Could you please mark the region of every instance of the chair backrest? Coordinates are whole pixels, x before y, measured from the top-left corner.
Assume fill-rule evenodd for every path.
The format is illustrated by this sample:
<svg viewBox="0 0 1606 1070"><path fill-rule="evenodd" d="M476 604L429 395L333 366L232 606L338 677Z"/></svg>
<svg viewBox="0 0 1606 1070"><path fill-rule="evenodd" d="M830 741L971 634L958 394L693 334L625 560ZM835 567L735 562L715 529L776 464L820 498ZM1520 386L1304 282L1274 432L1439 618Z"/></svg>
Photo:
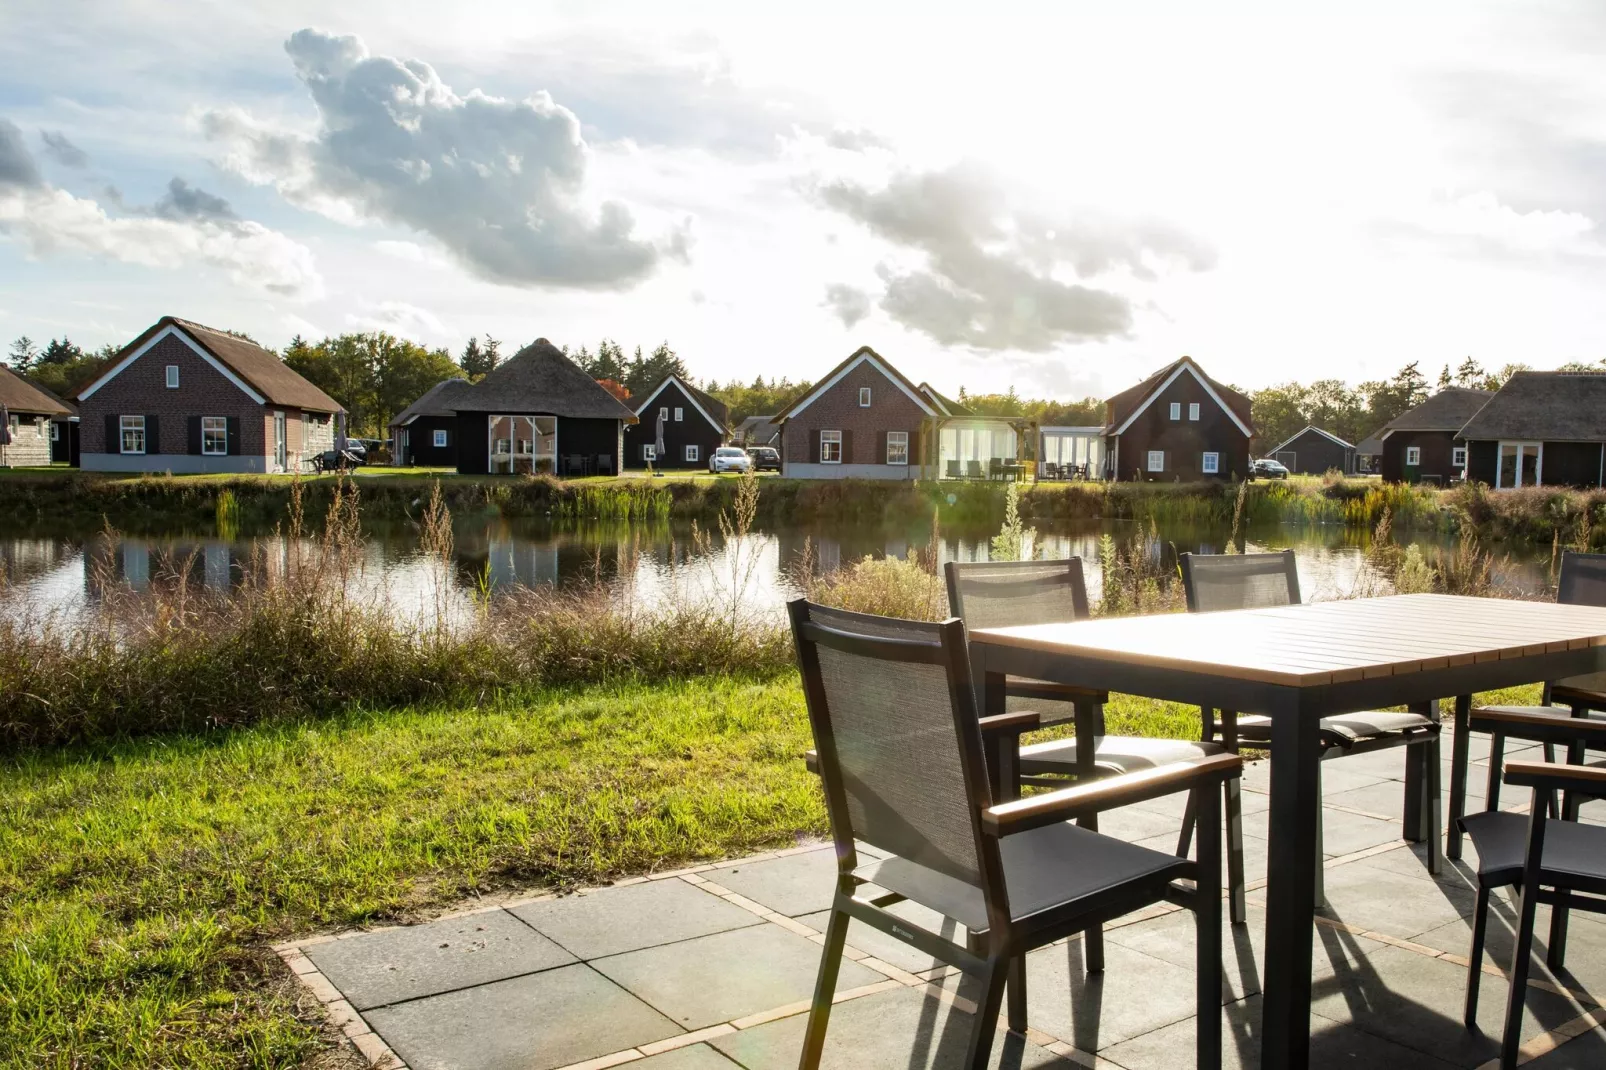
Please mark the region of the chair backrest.
<svg viewBox="0 0 1606 1070"><path fill-rule="evenodd" d="M1562 555L1558 584L1557 601L1561 603L1606 607L1606 553L1583 553L1565 550Z"/></svg>
<svg viewBox="0 0 1606 1070"><path fill-rule="evenodd" d="M1090 613L1081 558L1046 561L947 563L945 569L950 611L964 621L967 629L1004 627L1012 625L1053 623L1085 619Z"/></svg>
<svg viewBox="0 0 1606 1070"><path fill-rule="evenodd" d="M1256 608L1298 604L1301 600L1293 550L1279 552L1231 555L1206 555L1183 553L1179 559L1189 611L1211 611Z"/></svg>
<svg viewBox="0 0 1606 1070"><path fill-rule="evenodd" d="M977 888L1002 888L995 841L982 836L979 811L992 803L969 673L964 626L957 618L940 623L915 622L830 609L798 598L788 605L835 843L844 867L852 864L855 838Z"/></svg>

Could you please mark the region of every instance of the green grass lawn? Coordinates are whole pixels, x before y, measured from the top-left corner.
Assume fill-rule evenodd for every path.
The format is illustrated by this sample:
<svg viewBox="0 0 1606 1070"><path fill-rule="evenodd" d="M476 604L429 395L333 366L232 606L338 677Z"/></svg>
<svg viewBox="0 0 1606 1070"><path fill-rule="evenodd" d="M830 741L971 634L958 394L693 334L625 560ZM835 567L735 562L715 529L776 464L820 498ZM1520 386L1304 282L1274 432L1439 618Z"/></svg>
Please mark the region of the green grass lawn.
<svg viewBox="0 0 1606 1070"><path fill-rule="evenodd" d="M491 708L390 712L228 732L204 739L162 738L32 755L0 762L0 1065L11 1067L286 1067L326 1063L333 1048L315 1009L266 945L289 936L420 916L455 899L508 887L585 883L780 845L826 832L822 802L799 758L810 742L800 690L790 677L774 681L723 679L545 694ZM1108 713L1110 731L1193 735L1198 714L1183 707L1117 697Z"/></svg>

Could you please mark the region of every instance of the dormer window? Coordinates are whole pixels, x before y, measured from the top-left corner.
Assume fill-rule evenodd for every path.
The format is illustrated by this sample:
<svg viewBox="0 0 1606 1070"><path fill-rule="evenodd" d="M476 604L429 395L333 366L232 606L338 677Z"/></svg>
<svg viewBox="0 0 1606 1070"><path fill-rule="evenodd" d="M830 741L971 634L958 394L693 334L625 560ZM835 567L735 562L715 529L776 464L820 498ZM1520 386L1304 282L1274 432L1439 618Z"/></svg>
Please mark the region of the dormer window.
<svg viewBox="0 0 1606 1070"><path fill-rule="evenodd" d="M872 392L870 387L861 387L859 390L859 406L863 408L867 408L871 406L871 402Z"/></svg>

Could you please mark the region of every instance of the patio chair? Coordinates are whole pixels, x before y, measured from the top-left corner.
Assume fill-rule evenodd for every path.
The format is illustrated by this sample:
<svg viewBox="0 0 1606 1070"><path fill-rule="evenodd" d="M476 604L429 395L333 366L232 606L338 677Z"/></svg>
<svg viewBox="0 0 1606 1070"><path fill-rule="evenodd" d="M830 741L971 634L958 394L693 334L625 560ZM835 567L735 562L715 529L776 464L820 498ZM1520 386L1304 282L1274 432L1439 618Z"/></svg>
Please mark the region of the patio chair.
<svg viewBox="0 0 1606 1070"><path fill-rule="evenodd" d="M983 479L984 475L980 460L970 460L966 462L966 479L979 480Z"/></svg>
<svg viewBox="0 0 1606 1070"><path fill-rule="evenodd" d="M606 475L611 476L613 473L613 459L611 455L607 454L596 455L594 472L599 475Z"/></svg>
<svg viewBox="0 0 1606 1070"><path fill-rule="evenodd" d="M1527 726L1546 723L1543 718L1562 720L1573 718L1606 723L1600 711L1606 711L1606 671L1544 683L1539 706L1489 706L1470 709L1467 736L1477 732L1491 736L1486 801L1489 809L1498 809L1505 742L1508 738L1543 743L1546 760L1555 761L1552 739L1539 737ZM1557 603L1606 607L1606 554L1590 554L1566 551L1562 554L1557 593ZM1457 822L1461 815L1470 761L1468 737L1458 737L1452 746L1450 831L1447 855L1454 860L1461 856L1461 845ZM1584 742L1574 740L1569 746L1568 762L1579 765L1584 759ZM1547 797L1547 809L1551 817L1561 816L1554 797ZM1532 715L1515 719L1504 716L1511 713Z"/></svg>
<svg viewBox="0 0 1606 1070"><path fill-rule="evenodd" d="M1440 815L1440 723L1436 704L1423 711L1360 711L1320 719L1321 759L1326 760L1393 747L1407 747L1407 765L1404 792L1404 839L1428 841L1428 871L1436 875L1441 866ZM1258 608L1299 604L1301 600L1293 550L1279 552L1230 555L1180 554L1180 564L1189 612ZM1243 743L1270 748L1273 722L1266 715L1240 716L1234 711L1222 710L1219 727L1212 709L1202 708L1205 740L1214 740L1219 732L1225 747L1236 752ZM1321 832L1322 822L1317 822L1316 906L1324 902Z"/></svg>
<svg viewBox="0 0 1606 1070"><path fill-rule="evenodd" d="M1053 481L1059 479L1059 465L1053 462L1043 462L1038 467L1038 479L1041 481Z"/></svg>
<svg viewBox="0 0 1606 1070"><path fill-rule="evenodd" d="M922 623L832 610L798 599L789 610L838 862L838 877L799 1066L813 1070L820 1062L850 918L956 967L980 982L963 1067L986 1068L1007 983L1009 1029L1020 1034L1027 1026L1025 953L1098 923L1164 900L1195 911L1197 932L1197 1066L1220 1067L1221 968L1219 799L1223 780L1240 775L1241 760L1230 753L1097 781L1034 797L995 804L985 766L983 724L976 715L963 622ZM1070 819L1184 790L1191 791L1202 816L1197 862L1130 844L1075 826ZM964 926L968 936L960 943L885 910L906 898ZM1037 723L1032 713L1001 716L1015 735ZM888 854L884 859L859 858L859 841ZM886 890L871 898L860 892L861 884Z"/></svg>
<svg viewBox="0 0 1606 1070"><path fill-rule="evenodd" d="M1051 561L947 563L945 567L949 608L970 629L1077 621L1091 616L1081 558ZM1120 774L1225 753L1228 749L1217 742L1105 735L1103 708L1109 693L1067 685L1009 677L1005 683L1005 712L1033 709L1045 726L1083 719L1096 741L1094 759L1097 775ZM1038 787L1059 787L1079 775L1077 739L1073 737L1025 745L1018 750L1018 783ZM1228 852L1228 881L1231 920L1236 924L1246 921L1240 786L1236 779L1226 781L1225 803ZM1191 821L1185 820L1181 852L1185 854L1191 831Z"/></svg>
<svg viewBox="0 0 1606 1070"><path fill-rule="evenodd" d="M951 459L946 462L946 478L951 479L960 479L960 461Z"/></svg>
<svg viewBox="0 0 1606 1070"><path fill-rule="evenodd" d="M994 457L989 459L988 464L988 476L989 480L1003 480L1005 473L1005 466L1002 458Z"/></svg>
<svg viewBox="0 0 1606 1070"><path fill-rule="evenodd" d="M1516 1067L1538 903L1547 903L1552 910L1546 963L1555 971L1564 968L1568 920L1571 909L1606 914L1606 827L1576 821L1577 797L1606 798L1606 768L1567 764L1512 762L1505 769L1504 782L1534 790L1528 814L1491 809L1460 820L1478 855L1478 880L1464 1018L1467 1028L1474 1030L1491 891L1504 887L1516 888L1515 942L1500 1059L1502 1070ZM1550 743L1606 745L1606 723L1512 710L1499 716ZM1573 818L1559 820L1545 816L1544 797L1558 791L1566 793Z"/></svg>

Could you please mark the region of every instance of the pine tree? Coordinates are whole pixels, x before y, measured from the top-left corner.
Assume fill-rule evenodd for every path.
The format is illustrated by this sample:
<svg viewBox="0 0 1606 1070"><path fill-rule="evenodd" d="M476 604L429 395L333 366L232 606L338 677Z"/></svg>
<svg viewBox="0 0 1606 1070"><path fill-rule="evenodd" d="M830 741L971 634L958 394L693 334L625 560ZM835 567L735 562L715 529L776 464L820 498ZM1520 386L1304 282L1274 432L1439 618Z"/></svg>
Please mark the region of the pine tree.
<svg viewBox="0 0 1606 1070"><path fill-rule="evenodd" d="M484 352L479 343L477 336L471 336L463 350L459 363L470 381L475 381L483 375Z"/></svg>
<svg viewBox="0 0 1606 1070"><path fill-rule="evenodd" d="M23 335L16 339L10 346L10 363L20 372L25 373L30 370L39 357L39 349L29 336Z"/></svg>
<svg viewBox="0 0 1606 1070"><path fill-rule="evenodd" d="M1486 374L1479 364L1469 355L1458 368L1455 377L1456 385L1468 388L1482 388L1485 382Z"/></svg>
<svg viewBox="0 0 1606 1070"><path fill-rule="evenodd" d="M1439 390L1443 390L1449 388L1452 384L1452 379L1448 363L1442 369L1437 385Z"/></svg>

